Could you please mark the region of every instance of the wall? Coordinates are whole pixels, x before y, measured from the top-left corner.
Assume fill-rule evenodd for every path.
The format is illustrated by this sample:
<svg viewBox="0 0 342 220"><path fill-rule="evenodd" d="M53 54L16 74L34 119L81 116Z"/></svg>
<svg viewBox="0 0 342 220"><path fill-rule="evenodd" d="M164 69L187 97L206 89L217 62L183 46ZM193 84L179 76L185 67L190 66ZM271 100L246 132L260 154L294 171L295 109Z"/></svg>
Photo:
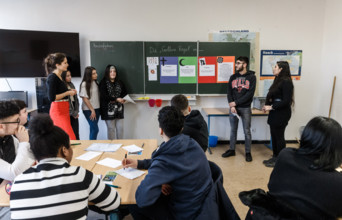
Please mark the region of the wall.
<svg viewBox="0 0 342 220"><path fill-rule="evenodd" d="M322 83L322 63L331 64L330 60L322 59L322 48L325 55L332 52L335 47L330 36L335 30L334 25L328 22L336 20L336 25L341 16L337 13L333 16L328 12L341 11L342 7L338 0L316 0L314 5L311 0L296 1L252 0L239 1L225 0L206 1L202 0L175 1L157 0L149 0L145 1L135 0L126 1L112 0L92 1L88 0L60 1L56 2L41 0L26 1L22 0L13 1L9 0L1 0L0 15L0 28L73 32L80 32L81 69L90 64L89 41L93 40L132 41L207 41L209 30L240 29L260 32L260 49L303 49L303 59L302 80L295 82L295 110L286 132L286 138L292 140L298 137L299 127L303 125L314 115L327 113L321 109L321 103L326 104L329 89L321 89L322 86L327 87L331 80L328 76ZM125 138L158 138L157 129L157 108L149 108L147 102L140 102L136 105L127 104L125 111ZM257 140L264 140L269 138L269 132L265 117L252 119L253 138ZM28 90L32 99L31 105L35 108L34 79L8 79L14 89ZM200 97L193 108L210 107L227 107L226 97ZM229 123L228 118L224 119L220 118L211 123L216 126L210 130L222 140L229 140ZM88 139L88 126L82 114L80 118L81 139ZM101 121L99 139L106 139L106 125ZM0 90L8 90L6 83L2 78L0 84ZM80 82L80 78L74 80L77 88ZM243 134L240 129L238 138L243 138ZM166 100L163 105L169 104Z"/></svg>
<svg viewBox="0 0 342 220"><path fill-rule="evenodd" d="M332 106L331 117L337 120L342 125L342 103L341 99L342 91L342 53L341 55L342 47L342 25L340 21L342 20L341 10L342 8L342 1L336 0L328 0L326 6L325 14L324 33L322 59L322 65L320 74L321 78L319 81L320 83L318 88L322 92L318 97L317 102L315 102L315 106L318 110L320 115L328 116L331 99L334 75L336 77L335 92Z"/></svg>

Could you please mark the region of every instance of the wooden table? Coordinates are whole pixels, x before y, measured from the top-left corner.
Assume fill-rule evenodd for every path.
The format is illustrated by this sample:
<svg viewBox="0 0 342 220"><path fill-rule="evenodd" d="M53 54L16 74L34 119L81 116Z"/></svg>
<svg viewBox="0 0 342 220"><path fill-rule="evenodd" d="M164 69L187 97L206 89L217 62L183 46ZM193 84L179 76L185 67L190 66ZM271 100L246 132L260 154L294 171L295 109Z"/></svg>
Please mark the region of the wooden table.
<svg viewBox="0 0 342 220"><path fill-rule="evenodd" d="M95 174L104 176L108 171L113 171L118 170L122 168L122 166L116 168L112 168L101 165L95 163L106 158L110 158L118 160L123 160L126 152L128 152L121 147L134 144L140 147L144 144L142 155L128 155L128 158L140 159L144 159L151 158L151 154L157 147L157 139L131 139L133 140L128 140L96 141L70 141L73 143L81 143L81 145L74 145L73 147L74 153L73 158L71 165L77 166L88 167L92 167L92 169L88 169ZM144 178L146 174L132 180L128 179L119 175L115 179L113 184L121 187L121 189L115 189L119 192L121 199L121 204L135 204L135 193L140 183ZM115 152L105 152L89 161L84 161L73 159L86 152L85 150L90 144L95 143L108 143L119 144L119 143L123 145Z"/></svg>
<svg viewBox="0 0 342 220"><path fill-rule="evenodd" d="M126 152L122 147L134 144L140 147L144 144L142 155L129 155L128 158L140 159L144 159L151 158L151 154L157 147L157 139L133 139L131 140L97 140L93 141L85 140L72 140L71 144L79 143L81 144L71 146L73 149L73 158L70 164L74 166L80 166L96 174L104 176L108 171L113 171L118 170L122 168L122 166L116 168L112 168L97 164L96 162L106 158L111 158L116 159L121 161L123 159ZM135 204L135 193L140 183L144 178L146 174L132 180L128 179L119 175L115 179L113 184L121 187L121 189L115 189L119 192L121 199L121 204ZM102 154L88 161L79 160L75 158L87 152L84 150L93 143L108 143L123 144L118 151L114 152L102 152ZM5 186L8 181L3 181L0 187L0 206L9 206L9 196L5 190Z"/></svg>
<svg viewBox="0 0 342 220"><path fill-rule="evenodd" d="M208 131L210 137L210 121L211 117L225 117L229 116L229 108L203 108L203 110L206 114L208 117ZM268 114L269 113L265 113L261 110L256 109L252 109L252 116L267 116ZM210 154L212 154L209 144L208 145L208 150Z"/></svg>

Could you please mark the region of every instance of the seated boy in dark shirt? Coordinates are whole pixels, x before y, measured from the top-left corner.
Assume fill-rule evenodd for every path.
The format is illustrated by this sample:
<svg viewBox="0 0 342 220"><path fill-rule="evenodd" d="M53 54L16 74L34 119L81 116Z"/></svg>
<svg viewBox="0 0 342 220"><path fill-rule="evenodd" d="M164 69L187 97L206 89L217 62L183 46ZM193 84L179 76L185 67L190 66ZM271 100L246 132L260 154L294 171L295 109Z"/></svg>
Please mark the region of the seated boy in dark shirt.
<svg viewBox="0 0 342 220"><path fill-rule="evenodd" d="M175 95L171 100L171 106L173 106L177 109L183 114L185 118L184 127L182 133L188 135L196 141L201 147L204 151L204 153L207 149L208 145L208 126L200 112L197 110L191 110L188 100L186 96L179 94L181 95Z"/></svg>
<svg viewBox="0 0 342 220"><path fill-rule="evenodd" d="M210 168L205 155L196 141L188 136L180 133L183 127L184 117L175 107L167 106L161 109L158 116L159 126L159 132L164 141L156 151L152 154L152 158L148 160L139 161L129 158L122 161L124 167L130 167L142 169L148 169L148 173L136 191L136 199L137 205L131 206L130 209L131 213L135 219L194 219L199 213L206 197L213 185Z"/></svg>

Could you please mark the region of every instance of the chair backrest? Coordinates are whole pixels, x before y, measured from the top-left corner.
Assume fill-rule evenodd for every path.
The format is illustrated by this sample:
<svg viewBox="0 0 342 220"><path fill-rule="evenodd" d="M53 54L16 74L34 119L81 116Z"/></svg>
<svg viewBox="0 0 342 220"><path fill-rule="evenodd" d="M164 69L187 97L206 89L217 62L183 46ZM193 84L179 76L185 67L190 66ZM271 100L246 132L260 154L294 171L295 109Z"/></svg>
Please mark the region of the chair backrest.
<svg viewBox="0 0 342 220"><path fill-rule="evenodd" d="M216 202L218 207L219 213L219 217L220 219L231 220L240 220L240 218L237 213L226 192L223 186L223 176L221 168L218 165L211 161L208 161L211 170L214 187L216 191Z"/></svg>
<svg viewBox="0 0 342 220"><path fill-rule="evenodd" d="M222 184L223 182L223 180L222 171L218 165L211 161L208 161L209 163L210 168L212 176L212 178L215 185L216 181L221 181Z"/></svg>

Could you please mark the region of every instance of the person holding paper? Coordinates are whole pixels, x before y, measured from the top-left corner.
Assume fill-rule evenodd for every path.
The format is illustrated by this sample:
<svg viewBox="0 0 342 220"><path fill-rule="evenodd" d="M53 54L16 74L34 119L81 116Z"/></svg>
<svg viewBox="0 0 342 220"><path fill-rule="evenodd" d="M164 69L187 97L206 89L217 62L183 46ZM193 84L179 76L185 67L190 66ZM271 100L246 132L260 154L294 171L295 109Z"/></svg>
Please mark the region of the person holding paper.
<svg viewBox="0 0 342 220"><path fill-rule="evenodd" d="M131 215L136 219L195 219L202 207L202 205L213 185L209 164L203 151L195 140L181 133L183 127L184 119L183 115L175 107L169 106L165 106L159 112L158 118L159 124L159 132L164 141L156 151L152 155L152 159L140 161L131 158L123 159L122 163L124 168L129 167L143 169L148 169L148 173L137 189L135 196L137 204L130 207Z"/></svg>
<svg viewBox="0 0 342 220"><path fill-rule="evenodd" d="M117 208L120 204L120 196L116 190L102 182L95 174L79 166L71 166L70 163L73 153L70 143L69 136L60 128L54 125L48 114L40 114L32 119L29 126L31 150L39 163L16 177L11 189L10 206L12 219L86 219L88 211L88 202L92 202L103 211L111 211Z"/></svg>
<svg viewBox="0 0 342 220"><path fill-rule="evenodd" d="M125 100L123 99L127 94L125 87L122 81L118 77L117 68L113 65L108 65L105 70L105 74L103 78L100 83L100 94L101 106L100 111L102 120L105 120L106 126L107 124L107 129L108 139L112 140L113 139L123 139L123 126L124 110L124 106Z"/></svg>
<svg viewBox="0 0 342 220"><path fill-rule="evenodd" d="M273 70L273 74L276 76L270 88L266 98L266 102L263 108L264 112L269 111L267 123L269 124L270 128L272 143L273 156L268 160L263 161L266 167L274 167L277 157L282 149L286 148L285 135L285 130L288 123L291 117L291 109L294 103L294 87L291 76L290 67L287 61L278 61Z"/></svg>
<svg viewBox="0 0 342 220"><path fill-rule="evenodd" d="M98 122L100 115L100 110L99 89L97 79L98 75L96 69L93 67L89 66L85 68L85 70L82 82L80 86L80 98L81 96L83 101L82 104L82 108L84 115L87 120L90 127L89 141L90 140L96 140L99 131Z"/></svg>
<svg viewBox="0 0 342 220"><path fill-rule="evenodd" d="M253 98L256 86L256 79L255 72L247 69L250 60L246 57L238 57L235 65L236 73L231 76L228 83L228 88L227 97L229 105L229 119L231 128L230 137L230 149L223 153L221 157L226 157L235 156L235 148L237 137L237 133L239 120L239 116L242 120L245 137L245 158L247 162L252 162L251 148L251 144L252 140L250 126L251 128L251 105Z"/></svg>

